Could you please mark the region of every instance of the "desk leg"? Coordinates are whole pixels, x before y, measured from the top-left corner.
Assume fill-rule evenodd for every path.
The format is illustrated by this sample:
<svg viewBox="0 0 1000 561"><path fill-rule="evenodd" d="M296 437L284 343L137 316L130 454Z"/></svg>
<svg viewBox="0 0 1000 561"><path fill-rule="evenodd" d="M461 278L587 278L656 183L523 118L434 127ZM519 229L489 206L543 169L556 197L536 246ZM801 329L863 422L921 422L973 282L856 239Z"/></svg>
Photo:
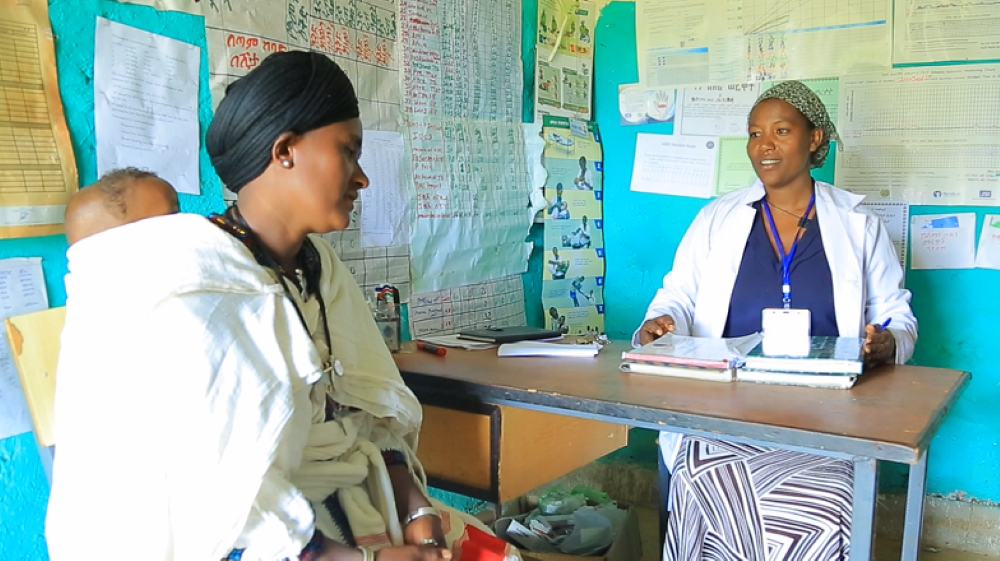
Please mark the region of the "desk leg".
<svg viewBox="0 0 1000 561"><path fill-rule="evenodd" d="M921 545L921 537L927 468L927 449L922 452L917 463L910 467L904 524L901 560L906 561L917 561Z"/></svg>
<svg viewBox="0 0 1000 561"><path fill-rule="evenodd" d="M854 460L854 484L851 535L850 561L870 561L872 557L877 490L877 461L871 458L857 457Z"/></svg>

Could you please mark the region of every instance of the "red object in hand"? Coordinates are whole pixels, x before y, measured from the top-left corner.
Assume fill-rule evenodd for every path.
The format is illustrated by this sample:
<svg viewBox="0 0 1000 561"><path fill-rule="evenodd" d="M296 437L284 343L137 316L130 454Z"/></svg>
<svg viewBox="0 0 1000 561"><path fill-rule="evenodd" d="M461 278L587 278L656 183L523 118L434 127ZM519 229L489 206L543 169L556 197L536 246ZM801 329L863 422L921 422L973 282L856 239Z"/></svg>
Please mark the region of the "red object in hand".
<svg viewBox="0 0 1000 561"><path fill-rule="evenodd" d="M492 536L473 526L468 525L464 535L453 543L453 551L457 554L456 561L505 561L510 546L502 539Z"/></svg>
<svg viewBox="0 0 1000 561"><path fill-rule="evenodd" d="M439 356L445 356L447 351L446 348L420 341L417 341L416 345L418 349Z"/></svg>

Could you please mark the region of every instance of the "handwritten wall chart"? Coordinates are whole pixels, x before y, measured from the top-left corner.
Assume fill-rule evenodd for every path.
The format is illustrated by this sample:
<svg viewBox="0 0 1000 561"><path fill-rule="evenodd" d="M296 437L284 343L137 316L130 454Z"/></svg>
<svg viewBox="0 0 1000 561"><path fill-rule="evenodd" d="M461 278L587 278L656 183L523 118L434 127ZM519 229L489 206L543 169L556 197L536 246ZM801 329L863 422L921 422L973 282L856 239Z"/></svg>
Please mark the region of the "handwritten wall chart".
<svg viewBox="0 0 1000 561"><path fill-rule="evenodd" d="M426 292L494 279L526 271L528 248L524 241L533 217L527 206L531 189L521 126L520 2L513 0L403 0L400 5L405 97L403 104L405 137L411 158L416 204L411 240L411 265L415 291Z"/></svg>
<svg viewBox="0 0 1000 561"><path fill-rule="evenodd" d="M519 275L504 278L426 293L414 294L410 300L409 315L412 337L417 338L456 333L465 330L526 325L523 284Z"/></svg>
<svg viewBox="0 0 1000 561"><path fill-rule="evenodd" d="M397 25L398 13L395 0L289 0L285 2L263 2L259 0L209 0L205 10L206 32L213 103L217 105L229 83L253 69L269 54L292 49L306 49L327 54L343 68L354 84L358 94L364 128L376 130L398 130L398 115L401 96L397 44Z"/></svg>
<svg viewBox="0 0 1000 561"><path fill-rule="evenodd" d="M0 238L46 235L62 232L66 200L79 186L71 144L58 89L53 41L46 2L23 3L12 0L0 0L0 93Z"/></svg>

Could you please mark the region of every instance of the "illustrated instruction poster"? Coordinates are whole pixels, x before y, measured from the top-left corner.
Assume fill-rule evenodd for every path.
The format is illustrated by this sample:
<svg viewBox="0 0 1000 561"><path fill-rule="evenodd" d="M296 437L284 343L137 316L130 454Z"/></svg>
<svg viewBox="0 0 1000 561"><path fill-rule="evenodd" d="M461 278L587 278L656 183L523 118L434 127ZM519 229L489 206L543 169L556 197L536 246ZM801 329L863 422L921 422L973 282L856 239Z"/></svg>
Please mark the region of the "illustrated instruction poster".
<svg viewBox="0 0 1000 561"><path fill-rule="evenodd" d="M603 297L605 266L604 259L603 182L603 154L597 124L546 116L543 123L543 135L546 143L544 161L548 176L545 189L547 204L544 210L544 238L545 246L542 295L546 327L574 335L604 332L604 302Z"/></svg>
<svg viewBox="0 0 1000 561"><path fill-rule="evenodd" d="M540 0L538 10L536 54L535 106L536 120L545 115L556 115L593 121L593 86L594 32L597 22L597 10L594 2L583 0Z"/></svg>

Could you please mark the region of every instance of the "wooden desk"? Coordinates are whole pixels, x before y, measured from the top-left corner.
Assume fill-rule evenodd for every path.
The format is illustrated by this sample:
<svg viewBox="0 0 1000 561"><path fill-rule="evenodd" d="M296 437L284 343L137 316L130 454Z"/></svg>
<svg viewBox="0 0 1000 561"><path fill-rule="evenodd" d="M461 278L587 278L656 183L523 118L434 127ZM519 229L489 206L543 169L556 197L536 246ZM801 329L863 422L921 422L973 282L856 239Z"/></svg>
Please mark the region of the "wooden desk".
<svg viewBox="0 0 1000 561"><path fill-rule="evenodd" d="M971 376L967 372L907 366L885 366L863 375L853 389L845 391L740 383L718 383L620 373L618 366L625 343L616 343L602 351L597 359L497 358L494 351L463 351L450 349L446 357L417 353L397 355L397 363L405 380L421 400L461 399L519 407L658 430L667 430L759 444L854 460L855 486L852 531L851 559L869 561L873 536L878 460L911 464L904 532L903 560L917 560L922 520L928 446L933 435Z"/></svg>

